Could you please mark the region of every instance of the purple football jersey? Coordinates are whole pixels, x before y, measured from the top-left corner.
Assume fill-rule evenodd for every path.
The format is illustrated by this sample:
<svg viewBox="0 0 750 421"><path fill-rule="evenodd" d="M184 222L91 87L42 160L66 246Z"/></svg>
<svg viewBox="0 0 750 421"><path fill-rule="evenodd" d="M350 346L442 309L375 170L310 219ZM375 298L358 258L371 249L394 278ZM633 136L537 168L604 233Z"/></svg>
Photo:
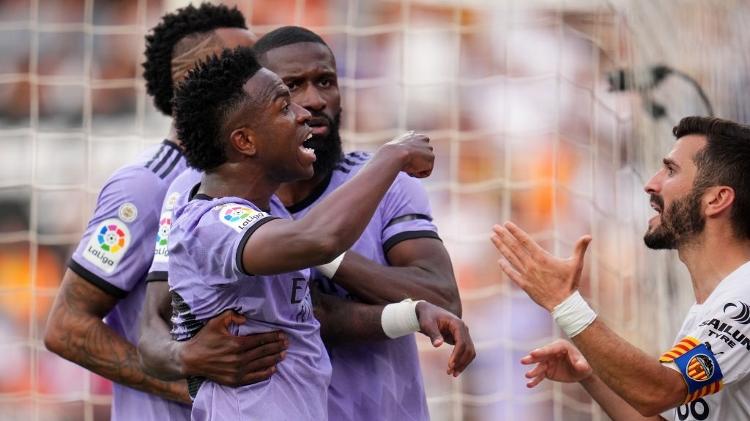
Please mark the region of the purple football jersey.
<svg viewBox="0 0 750 421"><path fill-rule="evenodd" d="M408 335L397 339L363 344L339 344L327 347L333 369L328 401L329 419L333 421L354 420L428 420L429 416L414 335ZM382 265L388 265L386 254L390 248L404 240L419 238L439 238L431 217L431 211L427 195L419 180L400 173L384 197L364 232L351 249L364 256ZM370 157L367 153L355 152L346 155L333 172L329 180L309 198L303 202L288 209L296 220L307 213L312 206L356 174ZM347 291L314 270L311 275L322 284L325 291L349 298L353 298Z"/></svg>
<svg viewBox="0 0 750 421"><path fill-rule="evenodd" d="M167 281L168 267L168 240L172 222L174 210L186 204L191 191L196 185L200 183L203 173L192 168L188 168L175 178L167 190L161 210L158 229L154 249L153 260L147 277L147 281Z"/></svg>
<svg viewBox="0 0 750 421"><path fill-rule="evenodd" d="M278 217L290 217L283 208L272 207L269 213L261 210L248 201L234 197L215 199L199 194L185 205L176 209L169 240L169 283L173 301L173 337L177 340L187 340L199 331L207 320L230 308L244 315L248 321L242 325L233 327L233 334L242 335L279 330L286 332L290 343L286 358L277 365L278 371L267 381L236 388L222 386L205 379L189 378L191 394L194 398L192 416L193 420L226 419L327 420L326 396L331 372L330 362L320 338L319 325L313 314L308 286L309 269L276 275L264 276L248 274L243 268L241 256L250 236L265 223Z"/></svg>
<svg viewBox="0 0 750 421"><path fill-rule="evenodd" d="M145 278L154 254L153 240L158 228L160 209L167 188L175 177L186 169L186 162L179 148L172 142L164 142L144 152L135 162L116 171L101 190L94 213L80 242L69 263L70 269L83 278L120 300L106 317L105 322L132 344L137 344L139 337L139 317L145 294ZM185 420L189 418L189 407L114 383L113 388L112 421L141 420Z"/></svg>

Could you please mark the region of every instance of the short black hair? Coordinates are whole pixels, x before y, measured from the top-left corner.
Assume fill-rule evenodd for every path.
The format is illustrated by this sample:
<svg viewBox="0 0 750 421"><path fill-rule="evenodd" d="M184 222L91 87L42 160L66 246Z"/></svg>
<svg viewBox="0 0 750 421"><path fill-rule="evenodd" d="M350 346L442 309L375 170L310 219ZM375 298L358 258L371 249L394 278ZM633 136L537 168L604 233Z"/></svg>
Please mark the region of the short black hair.
<svg viewBox="0 0 750 421"><path fill-rule="evenodd" d="M692 116L683 118L673 129L674 136L679 139L684 136L695 134L706 136L707 142L705 147L698 152L693 158L697 168L697 172L694 188L702 190L712 186L721 185L730 187L736 192L731 212L731 219L736 236L741 239L750 239L750 180L750 126L714 117L702 117Z"/></svg>
<svg viewBox="0 0 750 421"><path fill-rule="evenodd" d="M174 47L182 39L188 36L209 31L220 28L234 28L247 29L244 17L236 7L230 9L226 6L204 3L196 8L192 4L163 16L160 23L146 37L146 46L145 55L146 59L142 65L144 70L143 74L148 94L153 95L155 107L165 115L172 116L172 99L174 92L171 67Z"/></svg>
<svg viewBox="0 0 750 421"><path fill-rule="evenodd" d="M307 42L318 43L324 45L330 50L329 46L320 36L305 28L296 26L285 26L276 29L264 35L257 41L253 47L258 57L262 58L264 54L270 50L292 44Z"/></svg>
<svg viewBox="0 0 750 421"><path fill-rule="evenodd" d="M240 47L233 50L226 50L219 56L214 55L190 70L185 80L177 87L173 103L175 112L174 120L178 136L185 150L185 156L190 166L202 171L210 171L225 162L227 158L225 152L226 142L221 139L225 136L222 128L229 113L251 99L244 93L243 86L261 67L257 61L252 49L245 47Z"/></svg>

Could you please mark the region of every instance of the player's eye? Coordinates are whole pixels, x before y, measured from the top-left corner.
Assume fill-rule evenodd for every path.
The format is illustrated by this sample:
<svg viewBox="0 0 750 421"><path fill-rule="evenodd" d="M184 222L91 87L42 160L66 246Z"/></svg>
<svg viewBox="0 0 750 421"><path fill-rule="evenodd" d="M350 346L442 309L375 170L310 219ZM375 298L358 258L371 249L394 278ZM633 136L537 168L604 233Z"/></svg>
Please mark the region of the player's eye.
<svg viewBox="0 0 750 421"><path fill-rule="evenodd" d="M299 83L295 81L289 81L285 83L290 92L292 92L296 90L299 86Z"/></svg>
<svg viewBox="0 0 750 421"><path fill-rule="evenodd" d="M323 79L318 82L318 85L323 88L328 88L332 86L332 81L329 79Z"/></svg>

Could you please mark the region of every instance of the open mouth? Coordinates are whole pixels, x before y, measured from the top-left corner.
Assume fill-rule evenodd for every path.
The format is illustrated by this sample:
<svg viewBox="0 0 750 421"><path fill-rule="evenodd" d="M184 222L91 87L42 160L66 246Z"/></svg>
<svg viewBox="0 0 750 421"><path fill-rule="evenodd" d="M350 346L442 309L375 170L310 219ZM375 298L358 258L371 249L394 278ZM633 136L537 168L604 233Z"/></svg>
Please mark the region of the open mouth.
<svg viewBox="0 0 750 421"><path fill-rule="evenodd" d="M306 158L312 162L316 161L316 157L314 149L305 146L305 142L306 143L313 137L313 133L309 132L304 141L298 147L301 154Z"/></svg>

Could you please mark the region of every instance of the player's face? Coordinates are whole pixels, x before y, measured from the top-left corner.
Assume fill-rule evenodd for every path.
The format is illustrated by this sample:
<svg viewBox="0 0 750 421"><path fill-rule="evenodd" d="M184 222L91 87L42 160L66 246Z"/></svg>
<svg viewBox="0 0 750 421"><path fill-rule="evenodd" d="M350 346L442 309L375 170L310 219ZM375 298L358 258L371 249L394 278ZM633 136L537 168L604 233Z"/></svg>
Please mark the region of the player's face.
<svg viewBox="0 0 750 421"><path fill-rule="evenodd" d="M337 78L335 60L330 50L324 45L317 43L303 42L276 48L268 51L264 58L264 65L279 76L288 87L293 101L306 109L312 115L309 124L313 131L313 136L305 145L315 150L318 159L315 164L316 173L327 173L336 165L341 155L341 143L339 131L341 104Z"/></svg>
<svg viewBox="0 0 750 421"><path fill-rule="evenodd" d="M672 150L663 160L663 166L645 186L645 190L650 196L651 207L658 213L649 220L649 226L643 240L650 249L674 249L686 244L702 231L705 224L705 219L702 213L701 202L703 192L694 188L694 182L698 171L692 158L706 145L705 137L700 135L688 135L677 140Z"/></svg>
<svg viewBox="0 0 750 421"><path fill-rule="evenodd" d="M313 176L313 167L316 157L312 149L306 148L303 144L311 135L311 130L307 123L310 118L310 113L292 102L287 88L277 75L263 67L252 78L247 81L243 88L252 98L258 98L257 104L254 108L258 113L249 113L247 120L248 126L253 128L256 143L257 155L270 178L278 182L285 182L309 178Z"/></svg>

